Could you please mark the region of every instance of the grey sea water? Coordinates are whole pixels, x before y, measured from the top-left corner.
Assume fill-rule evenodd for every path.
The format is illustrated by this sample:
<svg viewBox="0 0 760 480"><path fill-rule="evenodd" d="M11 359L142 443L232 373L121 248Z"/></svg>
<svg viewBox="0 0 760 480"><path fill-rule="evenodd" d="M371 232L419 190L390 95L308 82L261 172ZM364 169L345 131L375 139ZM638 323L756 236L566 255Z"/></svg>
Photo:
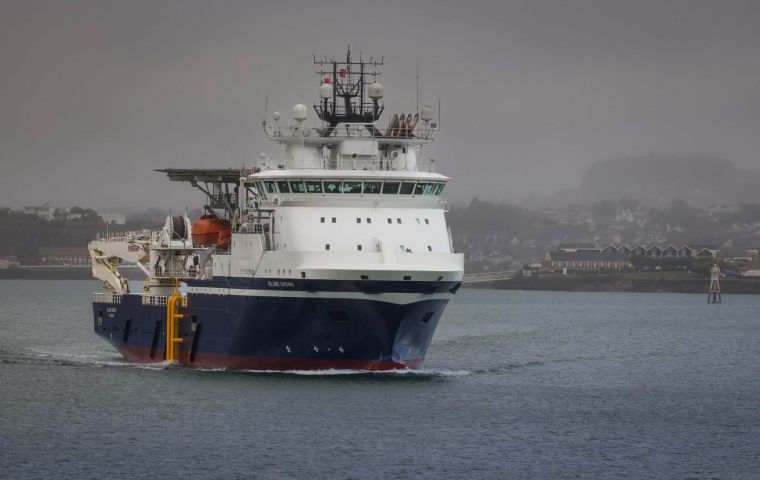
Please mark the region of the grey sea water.
<svg viewBox="0 0 760 480"><path fill-rule="evenodd" d="M422 371L401 373L237 373L127 364L92 333L89 301L98 284L88 281L0 281L0 478L239 478L243 479L360 478L760 478L760 295L726 296L722 305L706 305L706 295L523 292L461 289L443 317Z"/></svg>

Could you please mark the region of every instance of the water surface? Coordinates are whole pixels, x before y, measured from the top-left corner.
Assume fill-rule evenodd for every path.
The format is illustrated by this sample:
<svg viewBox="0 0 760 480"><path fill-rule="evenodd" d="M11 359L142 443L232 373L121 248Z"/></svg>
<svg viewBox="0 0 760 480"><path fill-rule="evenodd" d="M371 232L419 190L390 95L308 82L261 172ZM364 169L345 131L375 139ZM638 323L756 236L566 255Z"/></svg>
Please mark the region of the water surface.
<svg viewBox="0 0 760 480"><path fill-rule="evenodd" d="M92 332L89 301L98 284L90 281L1 281L0 289L0 478L275 478L760 478L760 295L726 296L722 305L706 305L706 295L527 292L461 289L444 315L422 371L395 373L322 372L268 373L203 371L129 364Z"/></svg>

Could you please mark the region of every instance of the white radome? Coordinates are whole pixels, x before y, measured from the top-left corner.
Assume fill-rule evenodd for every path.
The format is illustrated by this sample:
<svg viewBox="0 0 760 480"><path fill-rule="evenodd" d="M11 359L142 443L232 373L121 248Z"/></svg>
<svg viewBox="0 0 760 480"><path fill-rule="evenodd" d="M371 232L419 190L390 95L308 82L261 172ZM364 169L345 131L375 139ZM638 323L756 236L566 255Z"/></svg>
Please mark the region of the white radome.
<svg viewBox="0 0 760 480"><path fill-rule="evenodd" d="M421 108L420 113L420 117L423 121L428 122L432 120L433 120L433 109L430 105L426 105Z"/></svg>
<svg viewBox="0 0 760 480"><path fill-rule="evenodd" d="M323 99L327 99L331 97L333 93L333 89L330 83L322 83L319 89L319 93L321 98Z"/></svg>
<svg viewBox="0 0 760 480"><path fill-rule="evenodd" d="M299 103L294 106L292 110L292 115L293 119L299 122L304 121L307 117L307 107L304 105Z"/></svg>
<svg viewBox="0 0 760 480"><path fill-rule="evenodd" d="M368 88L368 95L371 99L376 100L383 98L384 93L383 86L379 82L375 82L370 84Z"/></svg>

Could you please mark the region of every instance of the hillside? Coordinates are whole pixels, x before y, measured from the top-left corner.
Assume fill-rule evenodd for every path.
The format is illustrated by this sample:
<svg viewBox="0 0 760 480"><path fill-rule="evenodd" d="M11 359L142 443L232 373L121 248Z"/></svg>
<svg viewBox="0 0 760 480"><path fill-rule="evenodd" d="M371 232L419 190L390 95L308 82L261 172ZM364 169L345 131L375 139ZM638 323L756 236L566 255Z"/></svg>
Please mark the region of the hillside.
<svg viewBox="0 0 760 480"><path fill-rule="evenodd" d="M578 203L590 203L603 200L617 200L623 198L635 199L651 205L666 205L676 198L680 198L695 206L704 207L719 204L751 203L760 201L760 172L739 169L726 159L706 157L651 156L649 157L631 157L606 160L594 163L582 173L580 189L567 191L559 194L560 200Z"/></svg>

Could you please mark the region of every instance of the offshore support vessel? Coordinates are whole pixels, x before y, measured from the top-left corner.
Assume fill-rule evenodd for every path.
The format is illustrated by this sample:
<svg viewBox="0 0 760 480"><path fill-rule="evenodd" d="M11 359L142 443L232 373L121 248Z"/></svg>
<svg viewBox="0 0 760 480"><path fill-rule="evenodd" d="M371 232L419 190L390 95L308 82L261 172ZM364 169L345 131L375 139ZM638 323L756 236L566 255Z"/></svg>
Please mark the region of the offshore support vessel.
<svg viewBox="0 0 760 480"><path fill-rule="evenodd" d="M319 100L314 106L318 126L307 127L308 108L295 104L290 120L281 120L277 111L262 125L268 138L284 147L284 155L273 160L262 153L254 169L164 169L170 180L187 182L205 193L208 213L193 223L186 215L168 217L162 229L104 235L89 243L94 278L102 279L105 289L93 302L94 329L129 360L137 362L173 362L188 367L263 370L352 369L381 370L420 367L444 309L462 283L464 255L454 252L445 217L447 206L441 195L449 178L433 171L433 160L422 148L434 140L439 129L429 105L416 112L395 114L381 125L383 87L376 81L383 59L352 60L350 48L344 61L333 58L313 59L320 77ZM137 265L146 278L137 292L118 268L123 261Z"/></svg>

